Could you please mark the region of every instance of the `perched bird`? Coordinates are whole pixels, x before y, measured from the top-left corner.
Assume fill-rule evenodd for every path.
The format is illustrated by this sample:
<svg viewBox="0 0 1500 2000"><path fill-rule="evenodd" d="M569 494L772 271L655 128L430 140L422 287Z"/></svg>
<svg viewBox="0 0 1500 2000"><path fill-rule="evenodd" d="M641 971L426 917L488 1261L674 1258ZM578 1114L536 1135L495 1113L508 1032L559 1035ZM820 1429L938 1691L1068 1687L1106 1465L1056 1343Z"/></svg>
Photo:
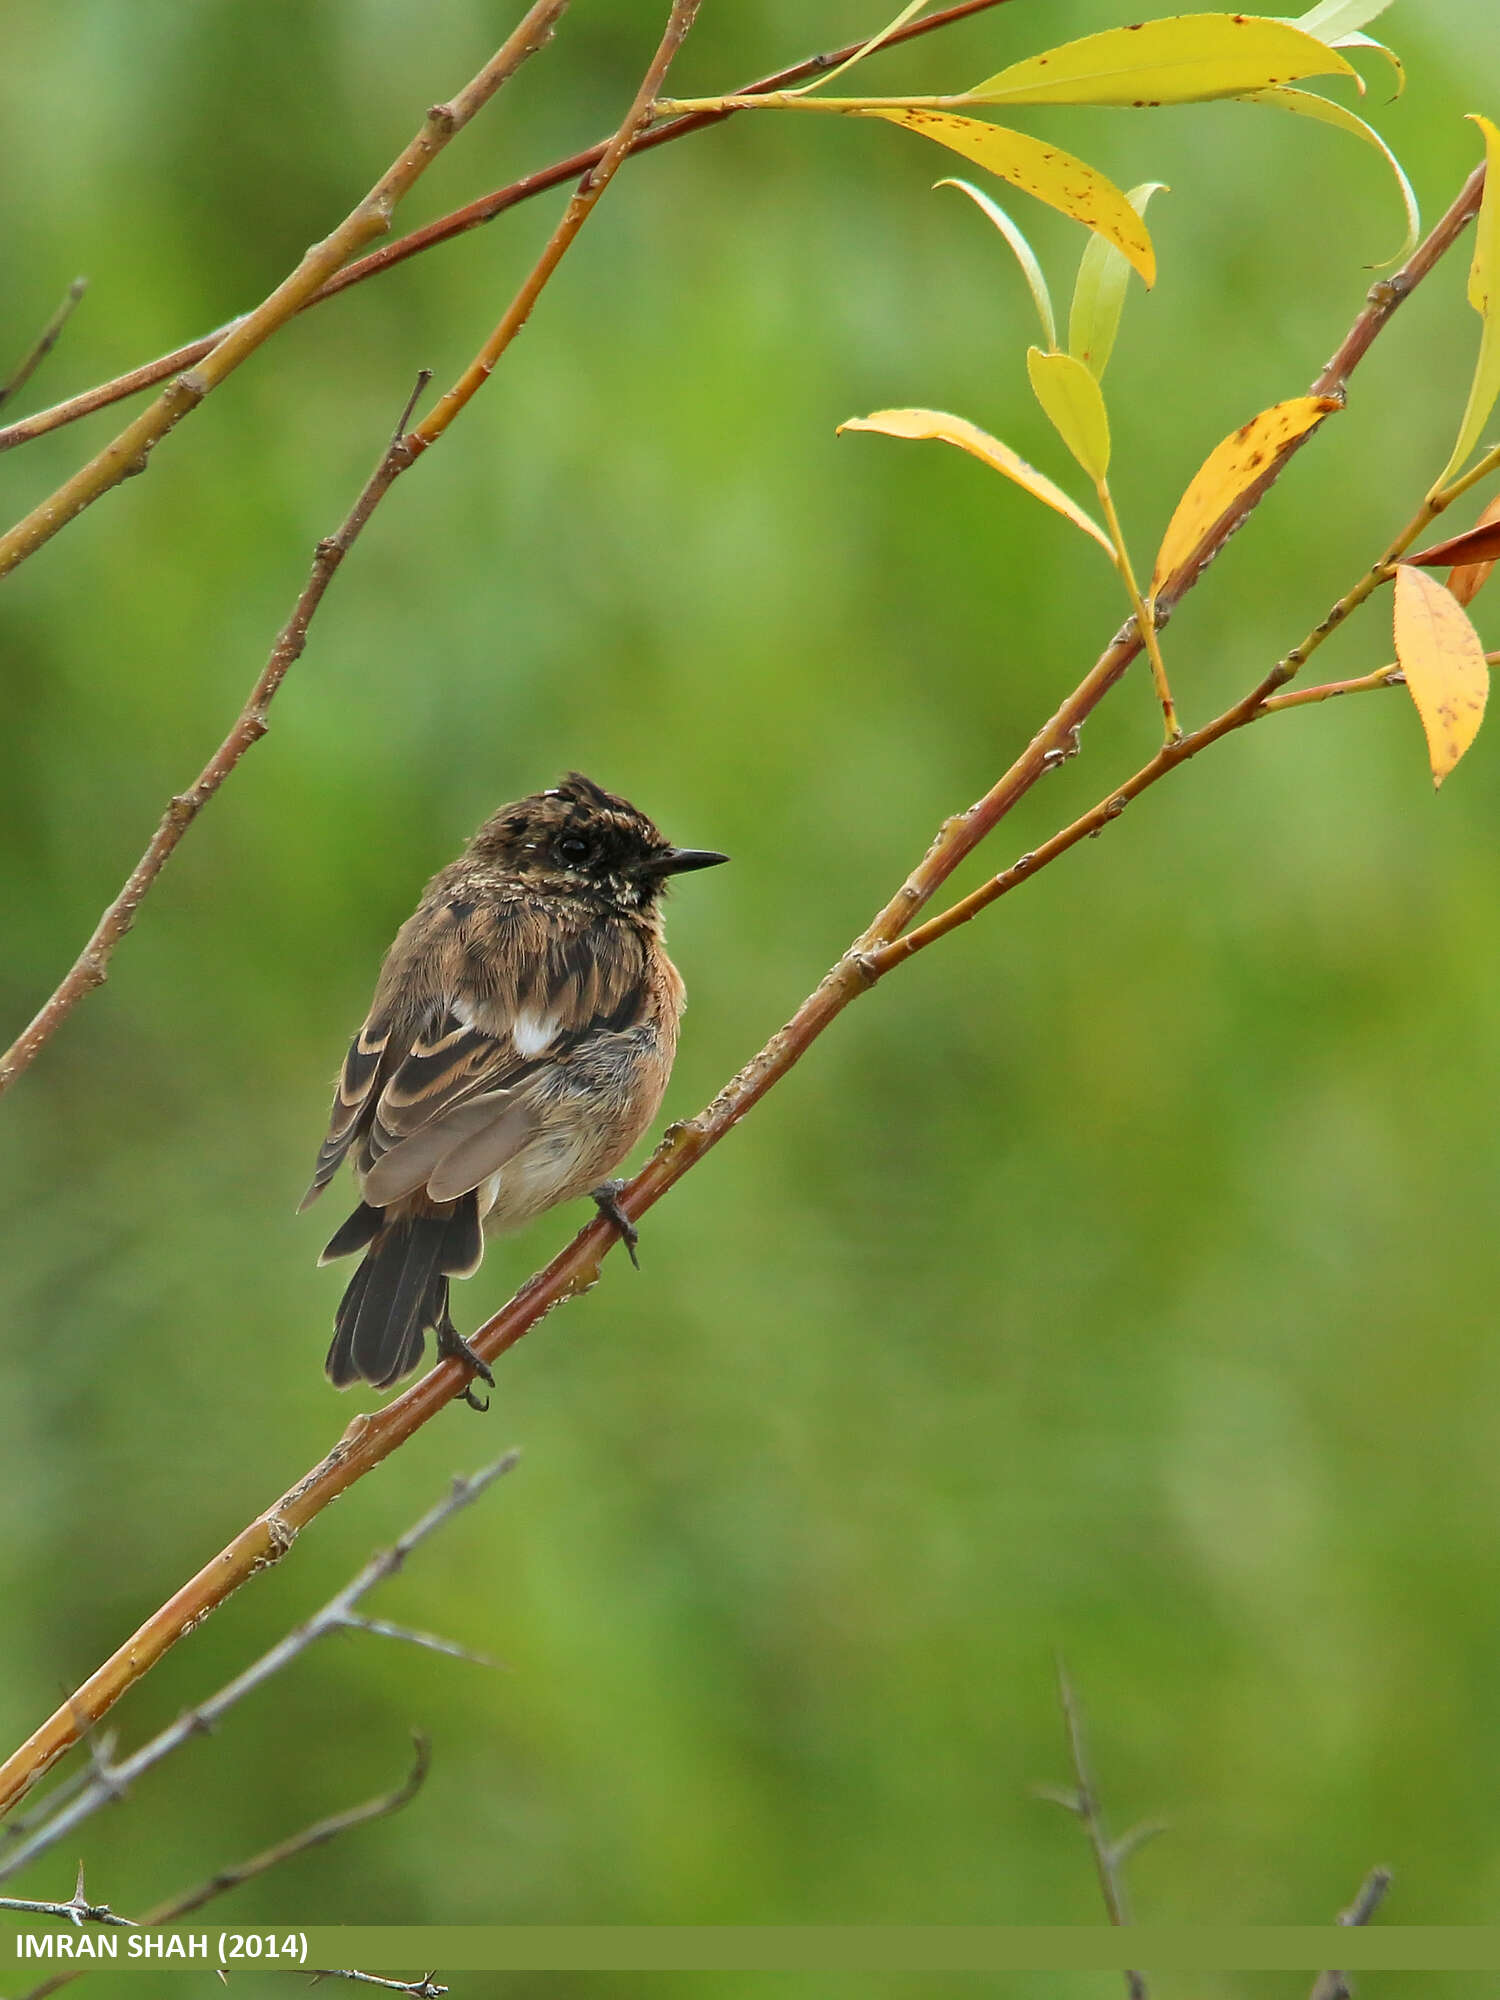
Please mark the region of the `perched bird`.
<svg viewBox="0 0 1500 2000"><path fill-rule="evenodd" d="M339 1305L325 1372L339 1388L360 1378L384 1388L417 1367L430 1328L440 1355L456 1355L488 1382L491 1372L451 1323L448 1279L471 1274L481 1262L484 1234L518 1227L554 1204L589 1193L620 1228L633 1257L635 1233L605 1178L640 1137L659 1107L674 1058L685 988L663 945L661 898L671 875L723 863L723 853L675 847L632 805L573 772L560 786L504 806L483 824L459 858L434 876L385 958L367 1019L348 1051L305 1209L349 1153L363 1200L326 1246L321 1261L366 1252Z"/></svg>

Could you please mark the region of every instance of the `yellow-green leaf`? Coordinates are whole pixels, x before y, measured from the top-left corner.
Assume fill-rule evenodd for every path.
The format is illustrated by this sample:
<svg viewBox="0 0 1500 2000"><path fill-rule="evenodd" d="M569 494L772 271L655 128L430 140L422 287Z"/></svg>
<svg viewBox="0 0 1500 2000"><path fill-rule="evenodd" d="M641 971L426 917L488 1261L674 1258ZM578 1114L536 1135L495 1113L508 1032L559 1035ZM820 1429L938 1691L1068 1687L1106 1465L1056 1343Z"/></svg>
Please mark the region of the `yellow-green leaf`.
<svg viewBox="0 0 1500 2000"><path fill-rule="evenodd" d="M1335 41L1362 28L1392 4L1392 0L1319 0L1317 4L1289 23L1306 33L1325 40Z"/></svg>
<svg viewBox="0 0 1500 2000"><path fill-rule="evenodd" d="M810 82L788 92L788 96L802 96L825 88L836 79L844 75L880 47L926 4L926 0L908 0L896 16L837 67L816 77Z"/></svg>
<svg viewBox="0 0 1500 2000"><path fill-rule="evenodd" d="M1382 154L1396 179L1406 213L1407 231L1395 255L1370 268L1376 268L1405 259L1414 247L1420 231L1420 220L1416 197L1409 181L1392 151L1378 133L1355 114L1339 104L1310 92L1284 87L1274 87L1243 94L1242 101L1267 104L1325 123L1361 138Z"/></svg>
<svg viewBox="0 0 1500 2000"><path fill-rule="evenodd" d="M849 115L879 117L943 145L1070 216L1114 243L1149 286L1155 281L1155 258L1148 231L1120 188L1094 168L1061 149L1014 130L945 112L906 108L858 108Z"/></svg>
<svg viewBox="0 0 1500 2000"><path fill-rule="evenodd" d="M1097 235L1091 235L1081 258L1070 309L1068 349L1100 380L1114 345L1128 287L1129 266L1114 245ZM1166 185L1150 181L1128 191L1127 198L1137 213L1143 215L1151 196Z"/></svg>
<svg viewBox="0 0 1500 2000"><path fill-rule="evenodd" d="M965 95L975 101L1000 104L1083 104L1143 107L1231 96L1312 76L1339 73L1358 77L1352 65L1324 42L1283 21L1241 14L1209 13L1166 18L1108 30L1060 46L1016 64L981 82Z"/></svg>
<svg viewBox="0 0 1500 2000"><path fill-rule="evenodd" d="M953 187L965 192L992 222L1009 246L1021 267L1040 319L1044 339L1050 349L1056 345L1055 321L1050 293L1038 261L1026 237L1002 207L981 190L961 178L947 178L935 184L937 188ZM1090 235L1089 248L1097 244L1123 263L1116 252L1100 238Z"/></svg>
<svg viewBox="0 0 1500 2000"><path fill-rule="evenodd" d="M1155 563L1151 587L1153 595L1198 546L1205 535L1256 481L1274 467L1330 413L1342 407L1336 398L1302 396L1267 408L1219 443L1194 476L1174 511Z"/></svg>
<svg viewBox="0 0 1500 2000"><path fill-rule="evenodd" d="M1480 351L1459 436L1452 455L1436 484L1440 488L1467 460L1481 436L1500 390L1500 312L1495 294L1497 273L1500 269L1500 132L1489 119L1477 114L1469 114L1484 134L1487 170L1485 189L1476 225L1476 239L1468 286L1468 300L1482 318Z"/></svg>
<svg viewBox="0 0 1500 2000"><path fill-rule="evenodd" d="M1045 353L1034 346L1028 348L1027 367L1033 390L1043 410L1076 460L1096 484L1106 477L1110 456L1110 438L1107 411L1098 381L1085 364L1071 354Z"/></svg>
<svg viewBox="0 0 1500 2000"><path fill-rule="evenodd" d="M866 417L847 420L838 430L873 431L901 439L946 441L973 455L1020 486L1060 514L1100 544L1113 564L1116 553L1105 531L1061 489L1002 442L966 420L934 409L907 408L877 411Z"/></svg>
<svg viewBox="0 0 1500 2000"><path fill-rule="evenodd" d="M1473 742L1482 721L1489 688L1490 673L1481 641L1466 613L1442 584L1410 565L1401 564L1395 574L1394 629L1397 659L1426 734L1435 789L1442 783Z"/></svg>

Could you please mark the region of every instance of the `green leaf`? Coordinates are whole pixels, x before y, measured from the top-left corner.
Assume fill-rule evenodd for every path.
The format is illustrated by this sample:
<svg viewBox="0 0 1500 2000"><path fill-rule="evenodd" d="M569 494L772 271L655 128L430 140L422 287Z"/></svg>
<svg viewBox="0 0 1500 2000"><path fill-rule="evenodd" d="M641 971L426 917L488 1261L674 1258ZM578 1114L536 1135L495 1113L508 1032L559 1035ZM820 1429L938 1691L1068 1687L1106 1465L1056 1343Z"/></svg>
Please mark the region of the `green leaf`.
<svg viewBox="0 0 1500 2000"><path fill-rule="evenodd" d="M1377 17L1392 4L1392 0L1319 0L1317 4L1288 23L1305 33L1327 42L1336 41L1361 29L1371 20Z"/></svg>
<svg viewBox="0 0 1500 2000"><path fill-rule="evenodd" d="M1052 508L1097 542L1115 565L1117 554L1106 532L1061 489L1002 442L964 419L934 410L909 408L878 411L865 418L847 420L839 429L877 432L902 439L946 441L973 455Z"/></svg>
<svg viewBox="0 0 1500 2000"><path fill-rule="evenodd" d="M1110 457L1110 438L1107 412L1099 382L1084 363L1071 354L1045 353L1033 346L1028 349L1027 366L1033 390L1041 407L1078 463L1097 485L1105 480Z"/></svg>
<svg viewBox="0 0 1500 2000"><path fill-rule="evenodd" d="M1490 120L1478 114L1468 114L1484 134L1487 167L1486 184L1476 225L1475 249L1468 284L1468 300L1482 318L1480 351L1460 432L1451 458L1435 485L1441 488L1469 458L1483 431L1500 390L1500 315L1495 294L1496 274L1500 267L1500 132Z"/></svg>
<svg viewBox="0 0 1500 2000"><path fill-rule="evenodd" d="M1084 104L1144 107L1233 96L1310 76L1338 73L1359 77L1350 63L1314 36L1281 21L1247 15L1209 13L1166 18L1108 30L1063 45L1011 66L965 93L972 101L1000 104Z"/></svg>
<svg viewBox="0 0 1500 2000"><path fill-rule="evenodd" d="M1115 247L1099 235L1092 235L1084 250L1075 283L1069 316L1068 349L1101 380L1115 341L1127 291L1130 267ZM1165 190L1165 183L1150 182L1129 190L1127 198L1138 214L1143 214L1153 193Z"/></svg>
<svg viewBox="0 0 1500 2000"><path fill-rule="evenodd" d="M856 107L847 115L879 117L950 148L1101 234L1116 245L1149 286L1155 279L1155 257L1148 232L1121 190L1105 176L1078 158L1025 134L983 121L925 109Z"/></svg>
<svg viewBox="0 0 1500 2000"><path fill-rule="evenodd" d="M1378 269L1405 259L1415 246L1420 232L1420 218L1415 194L1409 181L1391 149L1376 131L1355 114L1339 104L1310 92L1283 87L1244 93L1241 101L1268 104L1330 125L1359 137L1382 154L1396 179L1406 214L1407 228L1404 239L1393 256L1372 267Z"/></svg>
<svg viewBox="0 0 1500 2000"><path fill-rule="evenodd" d="M823 88L845 74L882 46L888 39L927 4L927 0L908 0L897 15L883 28L834 69L787 93L792 96L806 95Z"/></svg>
<svg viewBox="0 0 1500 2000"><path fill-rule="evenodd" d="M1044 339L1050 349L1056 346L1055 319L1049 290L1039 264L1024 234L998 203L966 180L951 178L937 182L936 187L954 187L966 193L990 219L1009 245L1022 269L1039 315ZM1114 258L1127 270L1123 257L1101 238L1091 235L1088 248L1098 247Z"/></svg>

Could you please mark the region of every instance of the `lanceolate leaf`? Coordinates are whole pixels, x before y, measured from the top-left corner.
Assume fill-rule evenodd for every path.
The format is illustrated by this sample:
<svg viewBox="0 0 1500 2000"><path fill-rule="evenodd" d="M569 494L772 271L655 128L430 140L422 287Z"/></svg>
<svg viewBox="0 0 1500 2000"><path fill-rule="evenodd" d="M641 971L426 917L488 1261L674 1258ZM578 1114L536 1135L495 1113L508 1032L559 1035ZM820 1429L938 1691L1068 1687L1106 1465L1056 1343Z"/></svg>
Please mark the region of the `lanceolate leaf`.
<svg viewBox="0 0 1500 2000"><path fill-rule="evenodd" d="M903 108L856 110L849 115L879 117L938 142L1065 213L1114 242L1149 286L1155 280L1155 258L1148 232L1121 190L1095 169L1070 154L1017 131L945 112Z"/></svg>
<svg viewBox="0 0 1500 2000"><path fill-rule="evenodd" d="M1107 411L1098 382L1085 364L1070 354L1044 352L1033 346L1028 349L1027 366L1033 390L1041 407L1078 463L1096 484L1106 477L1110 456L1110 438Z"/></svg>
<svg viewBox="0 0 1500 2000"><path fill-rule="evenodd" d="M1327 41L1334 41L1361 29L1371 20L1377 17L1392 4L1392 0L1321 0L1289 24L1308 34Z"/></svg>
<svg viewBox="0 0 1500 2000"><path fill-rule="evenodd" d="M1496 544L1493 555L1483 560L1476 560L1470 555L1458 560L1447 579L1447 589L1461 605L1468 605L1487 581L1496 557L1500 557L1500 544ZM1481 530L1500 526L1500 498L1493 498L1481 513L1477 529Z"/></svg>
<svg viewBox="0 0 1500 2000"><path fill-rule="evenodd" d="M847 420L839 430L872 431L903 439L920 440L938 439L956 445L1007 477L1059 513L1100 544L1114 564L1116 553L1105 531L1061 489L997 439L962 418L929 409L909 408L878 411L865 418Z"/></svg>
<svg viewBox="0 0 1500 2000"><path fill-rule="evenodd" d="M1487 167L1486 183L1476 226L1476 240L1468 287L1468 300L1482 318L1480 353L1457 443L1437 485L1442 486L1467 461L1483 431L1500 390L1500 302L1496 296L1497 273L1500 269L1500 132L1488 118L1470 113L1484 135Z"/></svg>
<svg viewBox="0 0 1500 2000"><path fill-rule="evenodd" d="M1120 252L1100 235L1091 235L1081 258L1070 310L1068 336L1068 350L1088 367L1096 379L1101 379L1114 345L1127 291L1130 269ZM1151 181L1130 190L1126 198L1142 216L1153 193L1164 190L1164 184Z"/></svg>
<svg viewBox="0 0 1500 2000"><path fill-rule="evenodd" d="M789 95L804 95L823 88L844 75L880 47L926 4L926 0L908 0L897 15L843 63L792 91Z"/></svg>
<svg viewBox="0 0 1500 2000"><path fill-rule="evenodd" d="M976 101L997 104L1081 104L1144 107L1220 98L1317 75L1345 74L1358 78L1352 65L1320 39L1282 21L1242 14L1208 13L1172 17L1104 31L1058 47L1014 65L976 85L966 96Z"/></svg>
<svg viewBox="0 0 1500 2000"><path fill-rule="evenodd" d="M1355 114L1339 104L1310 92L1284 87L1274 87L1243 94L1243 101L1270 105L1323 122L1361 138L1382 154L1396 179L1406 213L1407 227L1406 234L1396 253L1375 268L1406 259L1415 245L1420 231L1420 220L1416 197L1409 181L1395 156L1377 132Z"/></svg>
<svg viewBox="0 0 1500 2000"><path fill-rule="evenodd" d="M1450 564L1467 565L1495 561L1500 555L1500 498L1490 502L1474 527L1402 558L1403 562L1421 567L1438 567Z"/></svg>
<svg viewBox="0 0 1500 2000"><path fill-rule="evenodd" d="M954 187L966 193L989 218L1008 244L1021 267L1038 313L1045 341L1050 349L1056 346L1055 320L1050 293L1039 264L1026 237L1005 211L984 192L961 178L949 178L936 183L937 188ZM1096 244L1123 263L1117 252L1101 238L1090 235L1089 248Z"/></svg>
<svg viewBox="0 0 1500 2000"><path fill-rule="evenodd" d="M1404 563L1395 574L1394 630L1397 659L1426 733L1435 788L1440 785L1472 743L1483 719L1490 677L1482 643L1466 613L1442 584Z"/></svg>
<svg viewBox="0 0 1500 2000"><path fill-rule="evenodd" d="M1217 446L1193 478L1174 511L1155 562L1151 587L1154 594L1189 556L1205 534L1253 484L1284 457L1331 412L1341 407L1338 399L1303 396L1280 403L1258 414Z"/></svg>

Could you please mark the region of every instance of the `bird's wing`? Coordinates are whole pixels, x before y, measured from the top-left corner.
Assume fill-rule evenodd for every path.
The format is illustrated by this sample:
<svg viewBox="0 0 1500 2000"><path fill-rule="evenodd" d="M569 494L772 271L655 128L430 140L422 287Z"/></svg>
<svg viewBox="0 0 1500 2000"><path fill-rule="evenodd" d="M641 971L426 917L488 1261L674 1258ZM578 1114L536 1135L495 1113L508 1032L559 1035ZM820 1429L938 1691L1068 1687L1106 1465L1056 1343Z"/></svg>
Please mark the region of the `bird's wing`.
<svg viewBox="0 0 1500 2000"><path fill-rule="evenodd" d="M645 1001L645 946L635 930L613 925L606 936L587 930L560 937L552 928L524 916L496 922L465 954L462 976L379 1088L362 1140L359 1159L367 1202L382 1207L424 1186L434 1200L453 1200L496 1172L525 1145L537 1129L539 1085L558 1063L594 1034L624 1028L639 1016Z"/></svg>
<svg viewBox="0 0 1500 2000"><path fill-rule="evenodd" d="M376 1084L390 1054L391 1020L388 1014L371 1014L349 1047L335 1095L327 1133L318 1155L313 1179L298 1209L306 1209L330 1182L349 1149L370 1119L378 1092Z"/></svg>

